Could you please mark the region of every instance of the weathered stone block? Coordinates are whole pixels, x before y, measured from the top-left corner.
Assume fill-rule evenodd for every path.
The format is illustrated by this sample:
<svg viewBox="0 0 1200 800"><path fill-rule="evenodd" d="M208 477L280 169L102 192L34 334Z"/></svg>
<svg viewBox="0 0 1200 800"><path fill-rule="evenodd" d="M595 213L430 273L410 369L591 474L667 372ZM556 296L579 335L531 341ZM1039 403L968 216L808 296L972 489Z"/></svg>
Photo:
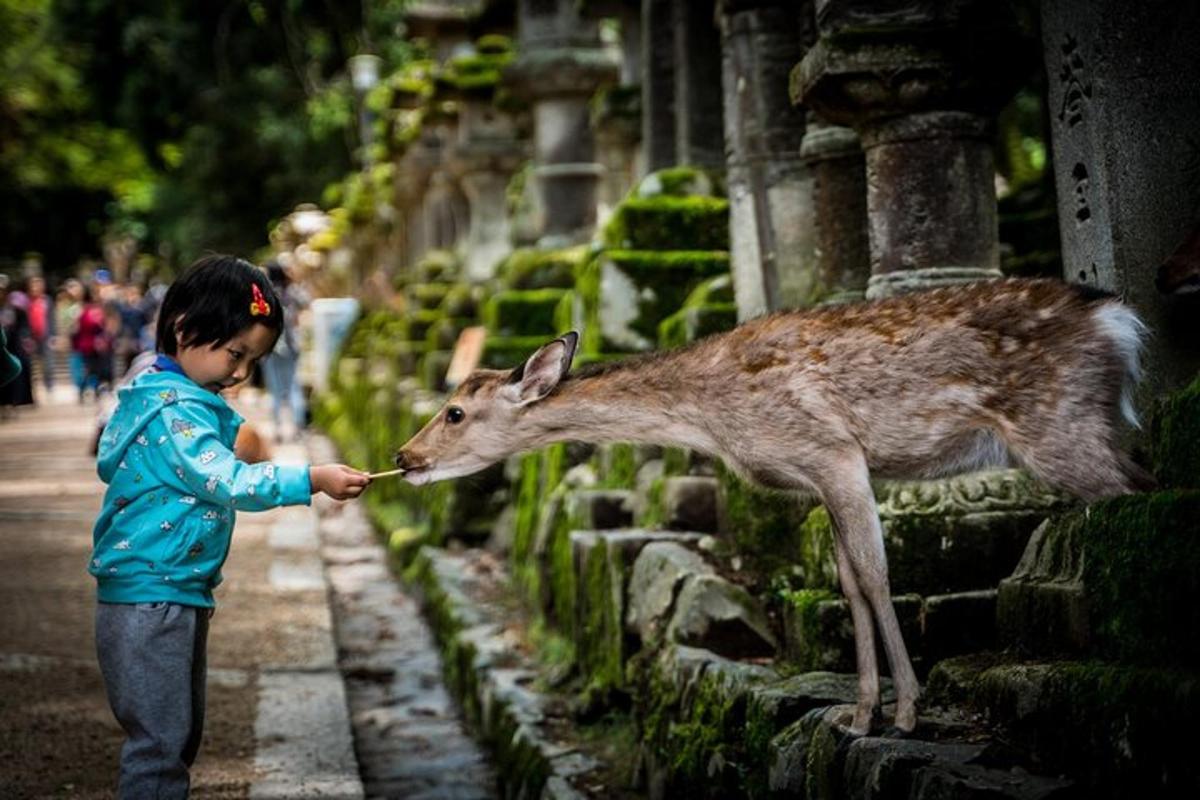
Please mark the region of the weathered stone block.
<svg viewBox="0 0 1200 800"><path fill-rule="evenodd" d="M690 292L704 280L729 271L729 255L723 251L675 249L669 252L622 250L605 250L582 269L577 286L583 305L584 316L583 347L586 352L632 352L652 349L656 344L660 322L682 307ZM685 240L677 240L674 248L681 248Z"/></svg>
<svg viewBox="0 0 1200 800"><path fill-rule="evenodd" d="M682 346L713 334L730 330L737 325L737 307L731 303L716 304L685 307L665 319L659 324L657 340L660 348L668 349Z"/></svg>
<svg viewBox="0 0 1200 800"><path fill-rule="evenodd" d="M898 797L937 800L1063 800L1080 796L1073 782L1060 777L1045 777L991 764L982 744L924 742L866 737L850 743L847 753L842 784L845 788L845 797L855 800L881 800Z"/></svg>
<svg viewBox="0 0 1200 800"><path fill-rule="evenodd" d="M805 571L802 584L809 587L836 587L836 570L834 565L830 530L827 525L808 532L801 530L816 501L812 498L794 493L763 489L742 479L722 464L717 465L717 475L721 485L718 500L718 525L722 538L731 540L739 553L761 563L766 570L798 563Z"/></svg>
<svg viewBox="0 0 1200 800"><path fill-rule="evenodd" d="M729 250L728 201L722 198L703 196L690 196L684 197L663 195L649 198L630 198L619 205L602 233L603 242L607 248L630 250Z"/></svg>
<svg viewBox="0 0 1200 800"><path fill-rule="evenodd" d="M570 519L572 528L587 530L606 530L629 527L633 521L634 492L627 490L601 489L580 489L570 493L567 497L567 512Z"/></svg>
<svg viewBox="0 0 1200 800"><path fill-rule="evenodd" d="M647 763L648 782L651 797L731 797L741 795L747 760L744 732L747 695L754 687L778 680L776 671L762 666L731 661L704 649L669 645L654 659L637 704Z"/></svg>
<svg viewBox="0 0 1200 800"><path fill-rule="evenodd" d="M626 630L639 635L643 643L648 644L658 641L669 619L679 589L690 574L713 574L713 568L696 552L675 542L655 542L645 546L633 564L628 593L628 608L625 618Z"/></svg>
<svg viewBox="0 0 1200 800"><path fill-rule="evenodd" d="M1151 448L1154 474L1165 488L1200 488L1200 379L1196 379L1188 388L1169 396L1161 401L1151 420Z"/></svg>
<svg viewBox="0 0 1200 800"><path fill-rule="evenodd" d="M734 658L773 656L777 648L776 638L760 605L746 590L715 575L700 575L688 577L679 593L673 615L666 632L667 639L688 646L704 648L721 655Z"/></svg>
<svg viewBox="0 0 1200 800"><path fill-rule="evenodd" d="M569 289L575 287L576 271L587 256L587 247L581 246L562 250L545 250L534 248L524 248L514 251L499 268L500 281L509 289L535 289L552 288Z"/></svg>
<svg viewBox="0 0 1200 800"><path fill-rule="evenodd" d="M573 634L581 670L587 678L589 692L600 693L625 687L625 662L631 653L625 634L626 601L631 573L639 555L645 547L660 543L691 542L700 537L638 530L619 531L573 531L569 538L576 583L580 588L576 605Z"/></svg>
<svg viewBox="0 0 1200 800"><path fill-rule="evenodd" d="M1084 653L1122 662L1161 665L1200 666L1200 491L1187 490L1118 497L1055 519L1039 530L1011 578L1001 583L998 600L998 624L1002 643L1033 653Z"/></svg>
<svg viewBox="0 0 1200 800"><path fill-rule="evenodd" d="M717 529L717 497L719 490L719 483L716 478L693 476L677 476L665 478L663 493L664 518L666 526L671 529L707 533L715 533Z"/></svg>
<svg viewBox="0 0 1200 800"><path fill-rule="evenodd" d="M853 625L848 604L844 599L826 590L801 590L788 593L783 615L785 656L802 670L821 670L852 673L856 668ZM916 594L893 596L893 605L914 664L919 667L922 660L921 637L922 598ZM880 671L888 670L885 653L880 645L877 649Z"/></svg>
<svg viewBox="0 0 1200 800"><path fill-rule="evenodd" d="M483 309L483 323L493 335L506 337L553 336L557 333L554 322L556 308L567 290L557 289L539 289L535 290L509 290L492 295L486 302Z"/></svg>
<svg viewBox="0 0 1200 800"><path fill-rule="evenodd" d="M925 597L924 602L920 651L926 663L931 664L951 656L993 649L996 645L996 590L982 590L977 591Z"/></svg>
<svg viewBox="0 0 1200 800"><path fill-rule="evenodd" d="M1184 797L1193 795L1200 784L1200 767L1188 734L1200 714L1200 681L1195 674L1154 668L1127 667L1091 662L1007 663L995 659L963 658L940 662L931 674L928 682L930 700L957 700L967 702L1005 732L1005 739L1051 772L1063 772L1079 781L1086 797L1117 798L1140 796Z"/></svg>
<svg viewBox="0 0 1200 800"><path fill-rule="evenodd" d="M432 283L417 283L411 284L405 288L405 295L410 305L419 310L430 311L436 310L443 301L452 288L452 284L446 283L430 282ZM423 337L410 337L412 338L424 338Z"/></svg>

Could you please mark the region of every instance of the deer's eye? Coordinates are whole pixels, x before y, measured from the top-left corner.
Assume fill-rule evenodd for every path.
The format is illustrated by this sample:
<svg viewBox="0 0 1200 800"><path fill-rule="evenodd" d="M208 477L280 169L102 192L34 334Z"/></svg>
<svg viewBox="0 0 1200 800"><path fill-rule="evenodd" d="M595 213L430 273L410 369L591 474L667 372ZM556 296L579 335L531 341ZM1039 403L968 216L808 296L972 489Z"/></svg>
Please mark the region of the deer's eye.
<svg viewBox="0 0 1200 800"><path fill-rule="evenodd" d="M462 408L455 406L449 406L446 411L446 420L451 424L457 424L463 421L465 417L465 413Z"/></svg>

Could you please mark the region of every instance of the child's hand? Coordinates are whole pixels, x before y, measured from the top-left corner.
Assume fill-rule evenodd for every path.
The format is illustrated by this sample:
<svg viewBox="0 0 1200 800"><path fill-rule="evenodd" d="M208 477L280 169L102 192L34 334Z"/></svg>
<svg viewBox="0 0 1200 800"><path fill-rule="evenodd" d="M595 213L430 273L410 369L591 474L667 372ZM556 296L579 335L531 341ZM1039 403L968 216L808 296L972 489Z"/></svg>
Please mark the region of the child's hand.
<svg viewBox="0 0 1200 800"><path fill-rule="evenodd" d="M310 467L310 482L313 493L322 492L337 500L346 500L358 497L370 482L368 474L344 465L336 464L327 464Z"/></svg>

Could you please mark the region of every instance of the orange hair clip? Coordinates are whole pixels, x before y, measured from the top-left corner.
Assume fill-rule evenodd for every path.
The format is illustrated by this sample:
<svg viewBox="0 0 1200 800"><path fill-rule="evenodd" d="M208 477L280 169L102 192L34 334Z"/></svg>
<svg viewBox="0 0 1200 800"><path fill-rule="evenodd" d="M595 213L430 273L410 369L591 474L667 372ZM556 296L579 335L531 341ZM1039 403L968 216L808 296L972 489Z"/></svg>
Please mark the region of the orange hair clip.
<svg viewBox="0 0 1200 800"><path fill-rule="evenodd" d="M252 283L252 301L250 305L250 312L251 316L268 316L271 312L271 307L265 300L259 287L256 283Z"/></svg>

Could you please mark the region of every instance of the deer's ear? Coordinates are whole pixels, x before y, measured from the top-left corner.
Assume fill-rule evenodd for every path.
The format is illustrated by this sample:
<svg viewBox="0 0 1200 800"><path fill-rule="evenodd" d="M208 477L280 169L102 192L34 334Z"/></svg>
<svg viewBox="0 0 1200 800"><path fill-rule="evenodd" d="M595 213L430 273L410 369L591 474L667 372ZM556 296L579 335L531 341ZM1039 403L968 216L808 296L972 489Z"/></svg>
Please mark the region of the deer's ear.
<svg viewBox="0 0 1200 800"><path fill-rule="evenodd" d="M505 397L516 404L523 405L537 401L548 395L568 373L578 342L578 334L572 331L538 349L524 364L517 367L510 373L502 391Z"/></svg>

